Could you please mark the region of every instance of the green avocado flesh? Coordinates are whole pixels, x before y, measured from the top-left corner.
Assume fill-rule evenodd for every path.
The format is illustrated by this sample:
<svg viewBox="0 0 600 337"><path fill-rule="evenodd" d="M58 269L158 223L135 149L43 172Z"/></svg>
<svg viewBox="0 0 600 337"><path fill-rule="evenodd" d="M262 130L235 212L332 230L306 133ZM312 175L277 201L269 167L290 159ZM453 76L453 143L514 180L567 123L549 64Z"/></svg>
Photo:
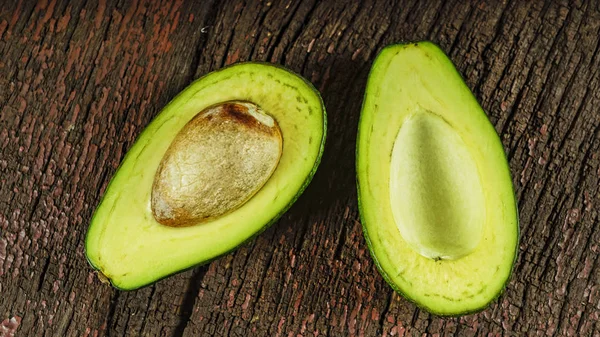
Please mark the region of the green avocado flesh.
<svg viewBox="0 0 600 337"><path fill-rule="evenodd" d="M125 157L110 183L92 219L86 238L86 254L90 264L116 287L125 290L135 289L194 266L208 262L234 249L270 225L290 207L310 182L319 164L325 141L326 127L326 115L321 96L309 82L281 67L260 63L241 63L211 73L195 81L168 104L140 135ZM230 200L219 196L237 206L224 209L212 204L216 216L200 221L197 215L187 216L185 226L169 226L157 221L153 213L152 194L157 193L157 205L161 206L173 194L172 182L177 181L176 172L188 173L194 168L173 166L199 162L199 158L210 157L211 152L193 152L194 145L205 150L211 144L218 144L218 131L228 132L231 139L237 137L232 130L244 130L244 123L256 123L257 131L236 149L216 149L216 154L265 152L260 154L271 161L268 165L261 165L258 161L237 165L239 170L265 170L258 177L266 181L257 182ZM204 126L194 129L192 120L203 111L209 111L205 120L211 120L210 107L232 101L249 102L263 111L237 117L242 123L232 128L230 121L221 121L213 127L205 122ZM162 188L160 193L153 190L154 179L166 153L175 158L163 175L169 179L155 189ZM210 183L210 177L218 173L210 164L201 169L207 172L202 183ZM202 144L193 130L212 132ZM184 197L202 189L202 186L184 191ZM171 153L180 148L191 153L181 156ZM180 179L187 187L195 181L188 181L193 175ZM242 177L236 181L241 185L251 179ZM253 146L245 144L255 140L264 142ZM217 191L227 190L227 186L221 182ZM275 152L266 153L265 146L271 146ZM218 155L213 154L211 160L217 163ZM165 208L166 217L170 216L171 209ZM201 199L207 202L211 199L209 195ZM271 129L257 123L265 122ZM183 136L177 136L183 128Z"/></svg>
<svg viewBox="0 0 600 337"><path fill-rule="evenodd" d="M518 217L510 172L501 142L494 128L450 60L439 47L429 42L391 45L379 54L371 69L360 119L357 147L357 166L359 202L364 233L372 255L382 275L394 289L430 312L440 315L458 315L482 310L501 293L511 273L518 246Z"/></svg>

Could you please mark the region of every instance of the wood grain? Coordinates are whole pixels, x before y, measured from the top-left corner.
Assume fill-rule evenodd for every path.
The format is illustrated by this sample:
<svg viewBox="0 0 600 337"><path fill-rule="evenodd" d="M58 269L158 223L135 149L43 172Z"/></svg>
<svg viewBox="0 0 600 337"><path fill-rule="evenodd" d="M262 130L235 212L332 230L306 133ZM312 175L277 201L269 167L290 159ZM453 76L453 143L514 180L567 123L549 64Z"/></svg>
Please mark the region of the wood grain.
<svg viewBox="0 0 600 337"><path fill-rule="evenodd" d="M0 337L11 336L575 336L600 336L600 268L599 186L600 177L600 4L596 1L368 1L151 1L18 0L0 2ZM166 103L195 78L223 66L248 59L280 63L310 79L323 94L329 117L329 133L323 162L312 184L294 207L272 228L227 256L133 292L120 292L100 283L85 260L83 248L88 222L109 180L136 137ZM503 297L481 313L460 318L439 318L426 313L392 292L375 269L362 235L356 201L354 155L358 119L368 70L377 52L390 43L423 39L435 40L449 54L493 122L508 154L520 211L521 241L514 273Z"/></svg>

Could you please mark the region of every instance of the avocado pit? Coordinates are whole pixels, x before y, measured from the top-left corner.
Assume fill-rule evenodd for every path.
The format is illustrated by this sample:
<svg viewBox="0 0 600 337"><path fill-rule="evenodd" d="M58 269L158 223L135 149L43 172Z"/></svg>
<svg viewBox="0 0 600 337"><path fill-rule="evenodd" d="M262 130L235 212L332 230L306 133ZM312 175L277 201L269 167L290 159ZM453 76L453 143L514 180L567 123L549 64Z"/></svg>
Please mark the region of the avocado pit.
<svg viewBox="0 0 600 337"><path fill-rule="evenodd" d="M280 128L275 120L254 103L243 101L229 101L206 108L189 121L175 137L165 154L156 172L152 188L151 205L153 216L160 223L167 226L176 227L190 226L220 217L240 207L262 188L269 179L277 167L282 153L283 142Z"/></svg>

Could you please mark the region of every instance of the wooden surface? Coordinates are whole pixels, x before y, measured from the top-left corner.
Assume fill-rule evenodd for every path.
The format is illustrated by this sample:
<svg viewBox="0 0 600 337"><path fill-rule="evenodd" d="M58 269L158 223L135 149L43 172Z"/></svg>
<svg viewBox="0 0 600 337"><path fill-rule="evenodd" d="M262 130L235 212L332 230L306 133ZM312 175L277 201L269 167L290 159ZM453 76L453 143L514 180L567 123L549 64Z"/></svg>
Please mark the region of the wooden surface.
<svg viewBox="0 0 600 337"><path fill-rule="evenodd" d="M424 334L451 336L600 336L600 229L598 223L600 164L600 7L599 1L402 1L221 1L127 1L5 0L0 2L0 323L0 336L344 336L420 336ZM135 138L164 105L196 77L242 59L280 63L310 79L322 92L329 115L329 136L322 164L308 191L281 220L250 243L204 267L198 267L134 292L119 292L99 282L84 258L84 238L91 215L114 171ZM367 73L376 53L388 43L422 39L435 40L450 56L498 130L508 155L520 211L521 241L514 273L504 295L484 312L464 317L444 319L432 316L392 292L375 269L362 235L356 201L354 158L357 124Z"/></svg>

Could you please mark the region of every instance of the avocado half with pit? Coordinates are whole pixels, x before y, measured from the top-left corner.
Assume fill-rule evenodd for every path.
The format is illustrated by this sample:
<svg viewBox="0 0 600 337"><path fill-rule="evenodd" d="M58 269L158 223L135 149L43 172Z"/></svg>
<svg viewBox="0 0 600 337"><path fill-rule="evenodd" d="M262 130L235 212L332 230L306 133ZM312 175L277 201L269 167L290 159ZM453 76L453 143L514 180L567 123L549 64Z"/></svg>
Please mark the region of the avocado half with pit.
<svg viewBox="0 0 600 337"><path fill-rule="evenodd" d="M292 205L309 183L319 164L324 145L326 132L326 114L320 94L308 81L281 67L260 63L241 63L211 73L195 81L168 104L140 135L125 157L110 183L92 219L86 238L86 255L91 265L117 288L128 290L138 288L185 269L208 262L232 250L263 230L277 219Z"/></svg>
<svg viewBox="0 0 600 337"><path fill-rule="evenodd" d="M360 120L357 150L358 193L363 229L371 254L384 278L394 289L426 310L439 315L458 315L482 310L501 293L511 273L518 247L518 218L510 171L501 142L493 126L452 63L440 48L429 41L388 46L382 51L374 62L369 76Z"/></svg>

